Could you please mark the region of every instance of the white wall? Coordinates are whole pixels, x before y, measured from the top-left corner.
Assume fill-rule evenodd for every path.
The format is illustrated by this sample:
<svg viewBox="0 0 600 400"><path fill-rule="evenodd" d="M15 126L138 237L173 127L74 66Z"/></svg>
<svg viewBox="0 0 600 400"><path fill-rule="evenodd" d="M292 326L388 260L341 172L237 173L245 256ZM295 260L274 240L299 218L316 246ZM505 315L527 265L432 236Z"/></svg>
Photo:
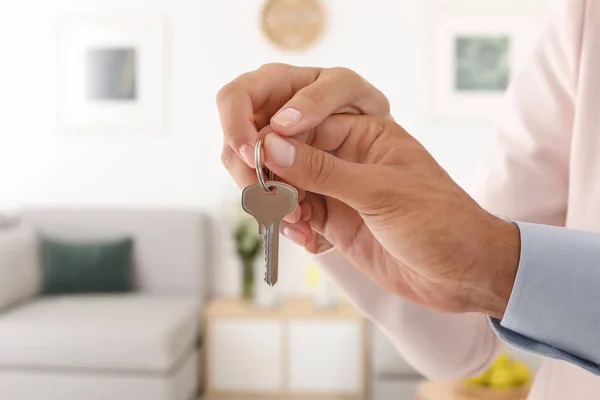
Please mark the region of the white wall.
<svg viewBox="0 0 600 400"><path fill-rule="evenodd" d="M297 54L288 54L275 49L260 35L259 24L260 0L18 0L3 4L0 16L0 187L0 210L28 206L81 205L120 206L179 206L206 210L218 218L227 212L225 204L239 201L239 191L220 164L222 138L214 97L219 88L237 75L267 62L278 61L303 65L346 66L356 70L385 92L391 101L395 118L424 143L458 182L466 186L476 163L482 162L482 150L490 144L493 131L491 124L475 126L463 125L432 126L423 120L422 94L426 87L423 73L419 10L423 0L324 0L329 18L327 34L313 49ZM172 27L170 63L172 86L171 122L169 131L159 136L61 136L55 134L55 21L58 16L82 12L116 12L121 11L151 11L164 13ZM213 285L217 293L235 293L238 267L232 252L227 231L224 226L219 233L221 242ZM281 248L285 265L281 270L280 290L295 292L302 290L302 269L310 260L302 251L284 241Z"/></svg>

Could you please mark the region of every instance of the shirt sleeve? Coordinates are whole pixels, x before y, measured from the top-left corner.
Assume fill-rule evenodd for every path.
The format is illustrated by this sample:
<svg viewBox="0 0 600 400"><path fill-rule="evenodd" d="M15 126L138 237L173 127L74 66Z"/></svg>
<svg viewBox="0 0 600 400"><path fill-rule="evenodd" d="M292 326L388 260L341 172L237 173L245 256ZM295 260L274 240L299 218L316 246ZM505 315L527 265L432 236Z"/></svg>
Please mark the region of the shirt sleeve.
<svg viewBox="0 0 600 400"><path fill-rule="evenodd" d="M515 282L503 320L490 318L492 328L502 340L520 349L541 355L567 361L582 367L595 374L600 374L600 234L543 225L519 222L521 241L521 249L520 260Z"/></svg>
<svg viewBox="0 0 600 400"><path fill-rule="evenodd" d="M410 302L384 290L360 271L353 267L337 250L333 249L316 256L316 260L332 281L345 292L350 302L360 310L390 339L404 359L415 369L429 379L442 379L457 378L481 373L504 348L504 344L494 333L484 315L478 313L458 314L447 314L429 309Z"/></svg>

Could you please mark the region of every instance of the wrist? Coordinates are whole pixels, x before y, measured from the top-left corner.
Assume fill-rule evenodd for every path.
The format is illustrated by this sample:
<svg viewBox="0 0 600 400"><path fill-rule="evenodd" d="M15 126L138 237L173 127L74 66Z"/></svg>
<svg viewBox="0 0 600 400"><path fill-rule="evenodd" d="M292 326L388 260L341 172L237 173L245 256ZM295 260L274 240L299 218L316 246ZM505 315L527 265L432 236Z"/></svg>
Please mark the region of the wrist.
<svg viewBox="0 0 600 400"><path fill-rule="evenodd" d="M494 220L481 251L481 256L478 267L480 271L478 285L481 290L474 291L474 295L470 300L469 308L473 311L480 312L498 319L502 319L512 292L520 259L520 233L516 224L493 216Z"/></svg>

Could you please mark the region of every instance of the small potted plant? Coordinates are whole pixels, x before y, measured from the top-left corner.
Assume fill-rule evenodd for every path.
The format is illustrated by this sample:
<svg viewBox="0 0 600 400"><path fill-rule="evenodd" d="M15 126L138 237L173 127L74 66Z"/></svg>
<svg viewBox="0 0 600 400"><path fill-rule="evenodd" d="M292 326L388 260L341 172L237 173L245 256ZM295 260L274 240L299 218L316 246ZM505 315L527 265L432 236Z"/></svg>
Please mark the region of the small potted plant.
<svg viewBox="0 0 600 400"><path fill-rule="evenodd" d="M247 300L251 300L254 296L255 279L254 264L256 258L259 254L263 254L263 241L262 237L258 232L258 228L256 223L252 217L240 217L234 230L234 236L236 247L236 251L242 265L242 297Z"/></svg>

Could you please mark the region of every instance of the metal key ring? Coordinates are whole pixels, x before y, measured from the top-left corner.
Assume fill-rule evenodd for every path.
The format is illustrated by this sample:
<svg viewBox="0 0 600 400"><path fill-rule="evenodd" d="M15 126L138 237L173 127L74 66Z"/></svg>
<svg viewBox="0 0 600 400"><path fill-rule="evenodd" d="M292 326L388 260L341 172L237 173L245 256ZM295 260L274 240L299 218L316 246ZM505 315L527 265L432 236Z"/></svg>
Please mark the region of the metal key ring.
<svg viewBox="0 0 600 400"><path fill-rule="evenodd" d="M267 182L264 177L264 169L262 161L262 146L265 138L261 138L255 145L255 167L257 175L259 182L265 191L268 192L272 190L267 186ZM273 172L267 169L268 171L268 181L274 181L274 176Z"/></svg>

